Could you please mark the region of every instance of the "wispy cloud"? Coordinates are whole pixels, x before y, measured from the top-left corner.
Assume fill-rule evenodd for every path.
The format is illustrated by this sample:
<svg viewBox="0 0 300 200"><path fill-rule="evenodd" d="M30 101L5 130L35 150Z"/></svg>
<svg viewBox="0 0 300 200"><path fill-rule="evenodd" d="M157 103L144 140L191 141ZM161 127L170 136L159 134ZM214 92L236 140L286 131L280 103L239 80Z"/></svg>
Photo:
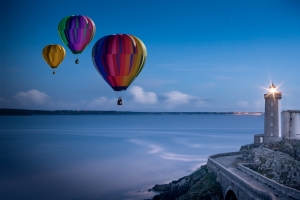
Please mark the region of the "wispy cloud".
<svg viewBox="0 0 300 200"><path fill-rule="evenodd" d="M33 89L26 92L18 92L13 98L22 104L27 104L31 103L42 104L46 102L46 101L50 99L50 97L46 94L35 89Z"/></svg>
<svg viewBox="0 0 300 200"><path fill-rule="evenodd" d="M29 106L33 109L39 108L48 109L62 109L87 110L91 109L102 110L130 110L134 111L137 110L142 109L150 111L158 111L171 110L175 108L183 108L189 106L191 106L195 108L200 107L207 107L209 100L197 97L178 91L173 91L159 94L149 91L145 91L142 87L138 86L132 86L129 91L131 98L123 98L123 106L116 108L117 98L109 98L105 96L101 96L94 99L79 99L67 101L59 99L53 99L47 94L41 91L34 89L29 90L25 92L19 92L10 99L4 98L5 97L0 98L0 102L2 106L6 107L10 105L14 105L13 107L27 107Z"/></svg>
<svg viewBox="0 0 300 200"><path fill-rule="evenodd" d="M153 104L157 103L157 95L153 92L145 92L142 87L137 86L133 86L129 91L134 97L134 101L141 103L149 104Z"/></svg>
<svg viewBox="0 0 300 200"><path fill-rule="evenodd" d="M169 110L174 108L177 107L189 104L192 106L197 107L202 107L207 106L206 101L203 99L187 94L183 93L179 91L173 91L160 94L158 94L151 92L145 92L143 88L139 86L135 86L130 89L130 93L134 96L133 97L134 102L145 104L143 105L144 107L147 103L153 109L161 109L159 110L169 109Z"/></svg>
<svg viewBox="0 0 300 200"><path fill-rule="evenodd" d="M165 102L167 105L167 106L171 108L176 106L181 105L188 104L190 101L191 100L196 98L192 96L187 94L182 93L178 91L171 91L173 92L169 92L162 95L163 96L166 98Z"/></svg>

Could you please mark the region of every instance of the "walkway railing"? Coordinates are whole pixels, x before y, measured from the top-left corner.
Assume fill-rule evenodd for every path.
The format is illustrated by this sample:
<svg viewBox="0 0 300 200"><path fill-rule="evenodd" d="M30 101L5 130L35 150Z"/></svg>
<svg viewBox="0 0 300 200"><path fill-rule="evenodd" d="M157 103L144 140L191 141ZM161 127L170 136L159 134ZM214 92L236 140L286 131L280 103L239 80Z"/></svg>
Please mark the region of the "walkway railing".
<svg viewBox="0 0 300 200"><path fill-rule="evenodd" d="M218 173L222 173L222 175L232 182L234 182L237 187L241 188L245 191L252 192L249 195L259 199L274 200L276 200L276 197L272 194L265 192L254 187L241 179L236 175L220 164L214 160L212 159L215 158L225 156L236 155L244 153L241 151L238 152L233 152L218 154L208 157L207 167L213 171L218 177Z"/></svg>
<svg viewBox="0 0 300 200"><path fill-rule="evenodd" d="M300 191L297 190L283 185L278 183L277 182L266 177L244 166L244 163L241 163L237 165L237 168L247 174L261 182L262 182L276 190L284 194L289 197L292 197L296 199L300 199Z"/></svg>

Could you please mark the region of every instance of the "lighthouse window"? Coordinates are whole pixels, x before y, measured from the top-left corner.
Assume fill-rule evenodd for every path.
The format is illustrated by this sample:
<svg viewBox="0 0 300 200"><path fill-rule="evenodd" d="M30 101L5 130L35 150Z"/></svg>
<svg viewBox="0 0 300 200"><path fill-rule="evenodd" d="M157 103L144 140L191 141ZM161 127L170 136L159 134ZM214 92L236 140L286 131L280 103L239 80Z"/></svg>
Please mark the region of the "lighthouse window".
<svg viewBox="0 0 300 200"><path fill-rule="evenodd" d="M271 121L271 126L273 126L273 123Z"/></svg>
<svg viewBox="0 0 300 200"><path fill-rule="evenodd" d="M273 113L271 113L271 116L273 116Z"/></svg>
<svg viewBox="0 0 300 200"><path fill-rule="evenodd" d="M273 136L273 133L271 133L271 136Z"/></svg>
<svg viewBox="0 0 300 200"><path fill-rule="evenodd" d="M271 103L271 106L273 106L273 103Z"/></svg>

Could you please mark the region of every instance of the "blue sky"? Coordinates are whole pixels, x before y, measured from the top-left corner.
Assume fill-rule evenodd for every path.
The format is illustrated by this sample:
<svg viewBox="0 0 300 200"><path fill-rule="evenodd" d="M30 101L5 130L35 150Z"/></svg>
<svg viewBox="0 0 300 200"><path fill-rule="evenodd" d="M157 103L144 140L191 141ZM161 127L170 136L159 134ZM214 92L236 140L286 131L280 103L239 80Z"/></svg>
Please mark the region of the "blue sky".
<svg viewBox="0 0 300 200"><path fill-rule="evenodd" d="M89 1L67 0L63 1L5 0L1 2L1 25L0 108L16 108L58 110L59 109L141 111L264 111L264 100L263 95L272 80L283 94L281 105L282 109L300 109L300 0L263 0L259 1L247 0L223 0L147 1L130 0L122 1L113 1L109 0ZM97 40L107 34L125 33L137 36L145 43L148 53L146 64L139 76L123 94L123 106L117 106L115 94L94 68L91 55L92 47ZM75 57L59 38L57 27L60 20L67 15L87 15L94 21L97 29L93 40L80 56L80 64L76 65L74 61ZM43 59L41 53L44 46L55 43L63 45L68 53L53 76L51 69Z"/></svg>

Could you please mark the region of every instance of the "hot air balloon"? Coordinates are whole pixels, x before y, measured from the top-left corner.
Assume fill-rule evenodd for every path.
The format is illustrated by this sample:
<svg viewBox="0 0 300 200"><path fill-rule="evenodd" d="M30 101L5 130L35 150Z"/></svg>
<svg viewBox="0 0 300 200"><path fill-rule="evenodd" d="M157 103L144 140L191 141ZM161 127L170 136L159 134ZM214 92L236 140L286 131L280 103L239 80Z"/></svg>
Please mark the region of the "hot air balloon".
<svg viewBox="0 0 300 200"><path fill-rule="evenodd" d="M98 40L94 45L92 52L92 56L93 62L95 67L98 72L117 94L119 98L118 101L118 105L122 105L122 100L121 91L126 90L139 74L144 67L147 55L147 51L145 46L143 42L138 38L132 35L124 34L114 34L105 36Z"/></svg>
<svg viewBox="0 0 300 200"><path fill-rule="evenodd" d="M58 31L59 35L62 40L69 48L72 52L74 54L81 54L82 52L91 41L93 38L95 34L96 28L94 23L89 17L80 15L74 15L63 18L58 25ZM75 63L78 64L79 62L78 58L77 56Z"/></svg>
<svg viewBox="0 0 300 200"><path fill-rule="evenodd" d="M56 44L51 44L44 47L42 53L44 59L49 65L53 70L53 74L55 74L55 68L59 67L58 66L63 60L66 54L66 52L64 48L60 45Z"/></svg>

